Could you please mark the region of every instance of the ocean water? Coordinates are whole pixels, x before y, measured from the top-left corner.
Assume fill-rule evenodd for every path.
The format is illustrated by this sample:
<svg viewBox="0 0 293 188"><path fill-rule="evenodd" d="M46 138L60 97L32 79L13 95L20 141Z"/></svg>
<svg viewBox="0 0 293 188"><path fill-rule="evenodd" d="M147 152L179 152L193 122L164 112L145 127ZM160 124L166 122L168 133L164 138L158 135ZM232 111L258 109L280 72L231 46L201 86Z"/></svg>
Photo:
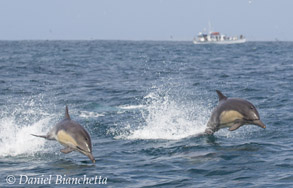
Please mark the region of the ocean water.
<svg viewBox="0 0 293 188"><path fill-rule="evenodd" d="M293 42L248 42L244 44L226 45L194 45L190 42L116 41L0 41L0 183L0 187L166 187L293 187L293 93ZM252 125L246 125L233 132L223 129L210 136L202 135L212 110L218 103L216 89L220 90L227 96L247 99L257 107L263 122L268 126L265 130ZM59 143L31 136L31 134L45 134L58 122L63 119L66 105L68 105L71 118L85 127L91 136L96 163L92 164L86 156L76 152L65 155L59 151L62 147Z"/></svg>

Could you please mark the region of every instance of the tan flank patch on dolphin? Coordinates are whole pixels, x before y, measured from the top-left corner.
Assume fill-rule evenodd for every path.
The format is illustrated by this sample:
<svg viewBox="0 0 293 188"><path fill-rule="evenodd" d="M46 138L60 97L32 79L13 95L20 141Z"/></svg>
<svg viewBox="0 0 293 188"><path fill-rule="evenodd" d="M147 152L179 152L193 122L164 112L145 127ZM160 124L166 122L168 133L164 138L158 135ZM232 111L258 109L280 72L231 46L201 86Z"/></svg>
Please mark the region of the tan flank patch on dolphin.
<svg viewBox="0 0 293 188"><path fill-rule="evenodd" d="M74 138L63 130L59 130L61 131L58 131L57 136L57 140L61 143L67 145L77 146L78 145Z"/></svg>
<svg viewBox="0 0 293 188"><path fill-rule="evenodd" d="M238 119L241 120L243 117L243 115L236 111L232 110L228 111L223 111L220 115L220 124L223 124L227 126L231 126L233 124L229 125L229 124L234 122L234 121Z"/></svg>

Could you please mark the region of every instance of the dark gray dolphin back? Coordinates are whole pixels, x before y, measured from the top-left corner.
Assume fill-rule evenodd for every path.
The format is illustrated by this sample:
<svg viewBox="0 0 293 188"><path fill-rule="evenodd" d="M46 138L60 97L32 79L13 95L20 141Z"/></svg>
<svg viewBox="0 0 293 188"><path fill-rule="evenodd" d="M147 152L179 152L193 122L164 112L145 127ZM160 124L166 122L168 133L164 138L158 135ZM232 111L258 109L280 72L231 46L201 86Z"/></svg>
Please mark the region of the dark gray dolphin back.
<svg viewBox="0 0 293 188"><path fill-rule="evenodd" d="M256 108L253 104L246 100L237 98L229 98L225 96L218 90L216 90L217 93L219 98L219 102L218 109L220 112L228 110L232 110L236 111L240 113L247 119L259 119L259 114ZM221 102L225 102L225 105L221 105L220 106ZM257 116L257 118L255 117L254 116L255 113Z"/></svg>
<svg viewBox="0 0 293 188"><path fill-rule="evenodd" d="M229 98L224 95L218 90L216 90L217 94L218 94L219 102L212 112L211 116L207 124L207 129L206 127L205 133L210 134L212 134L217 131L221 128L229 127L229 130L232 131L237 129L241 126L245 124L253 124L261 127L264 128L266 127L260 120L259 114L257 110L253 104L246 100L237 98Z"/></svg>

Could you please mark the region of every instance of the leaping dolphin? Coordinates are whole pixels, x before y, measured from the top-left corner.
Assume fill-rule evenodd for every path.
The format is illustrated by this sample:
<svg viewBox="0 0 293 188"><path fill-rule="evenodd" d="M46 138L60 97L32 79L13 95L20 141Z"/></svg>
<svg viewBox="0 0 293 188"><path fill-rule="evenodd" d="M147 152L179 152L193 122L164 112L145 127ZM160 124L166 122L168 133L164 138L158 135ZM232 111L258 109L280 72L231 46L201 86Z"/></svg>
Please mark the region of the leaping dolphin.
<svg viewBox="0 0 293 188"><path fill-rule="evenodd" d="M263 128L266 128L265 124L260 120L260 117L258 112L254 105L246 100L234 98L229 98L229 99L225 96L218 90L216 90L217 93L219 98L219 102L218 104L213 111L209 120L207 124L207 129L206 127L205 133L210 135L222 128L229 127L229 131L233 131L246 124L251 124L256 125Z"/></svg>
<svg viewBox="0 0 293 188"><path fill-rule="evenodd" d="M73 151L78 151L83 154L87 156L95 164L95 160L92 154L92 147L90 135L88 133L80 124L72 120L71 119L68 112L68 107L66 106L65 114L65 118L60 122L53 127L47 134L48 135L37 135L31 134L34 136L44 138L48 140L56 140L66 148L60 150L62 153L67 154Z"/></svg>

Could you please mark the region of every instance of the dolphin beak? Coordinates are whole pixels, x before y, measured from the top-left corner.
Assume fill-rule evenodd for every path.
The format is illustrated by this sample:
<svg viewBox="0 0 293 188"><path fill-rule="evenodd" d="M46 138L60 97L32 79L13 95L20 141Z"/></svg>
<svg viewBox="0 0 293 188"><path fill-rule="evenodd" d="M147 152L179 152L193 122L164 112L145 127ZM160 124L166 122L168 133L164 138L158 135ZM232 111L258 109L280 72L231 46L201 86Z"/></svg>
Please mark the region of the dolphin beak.
<svg viewBox="0 0 293 188"><path fill-rule="evenodd" d="M93 163L95 163L95 159L93 155L91 154L93 153L88 153L86 154Z"/></svg>
<svg viewBox="0 0 293 188"><path fill-rule="evenodd" d="M252 122L255 126L256 125L262 128L266 128L266 125L260 120L255 120Z"/></svg>

